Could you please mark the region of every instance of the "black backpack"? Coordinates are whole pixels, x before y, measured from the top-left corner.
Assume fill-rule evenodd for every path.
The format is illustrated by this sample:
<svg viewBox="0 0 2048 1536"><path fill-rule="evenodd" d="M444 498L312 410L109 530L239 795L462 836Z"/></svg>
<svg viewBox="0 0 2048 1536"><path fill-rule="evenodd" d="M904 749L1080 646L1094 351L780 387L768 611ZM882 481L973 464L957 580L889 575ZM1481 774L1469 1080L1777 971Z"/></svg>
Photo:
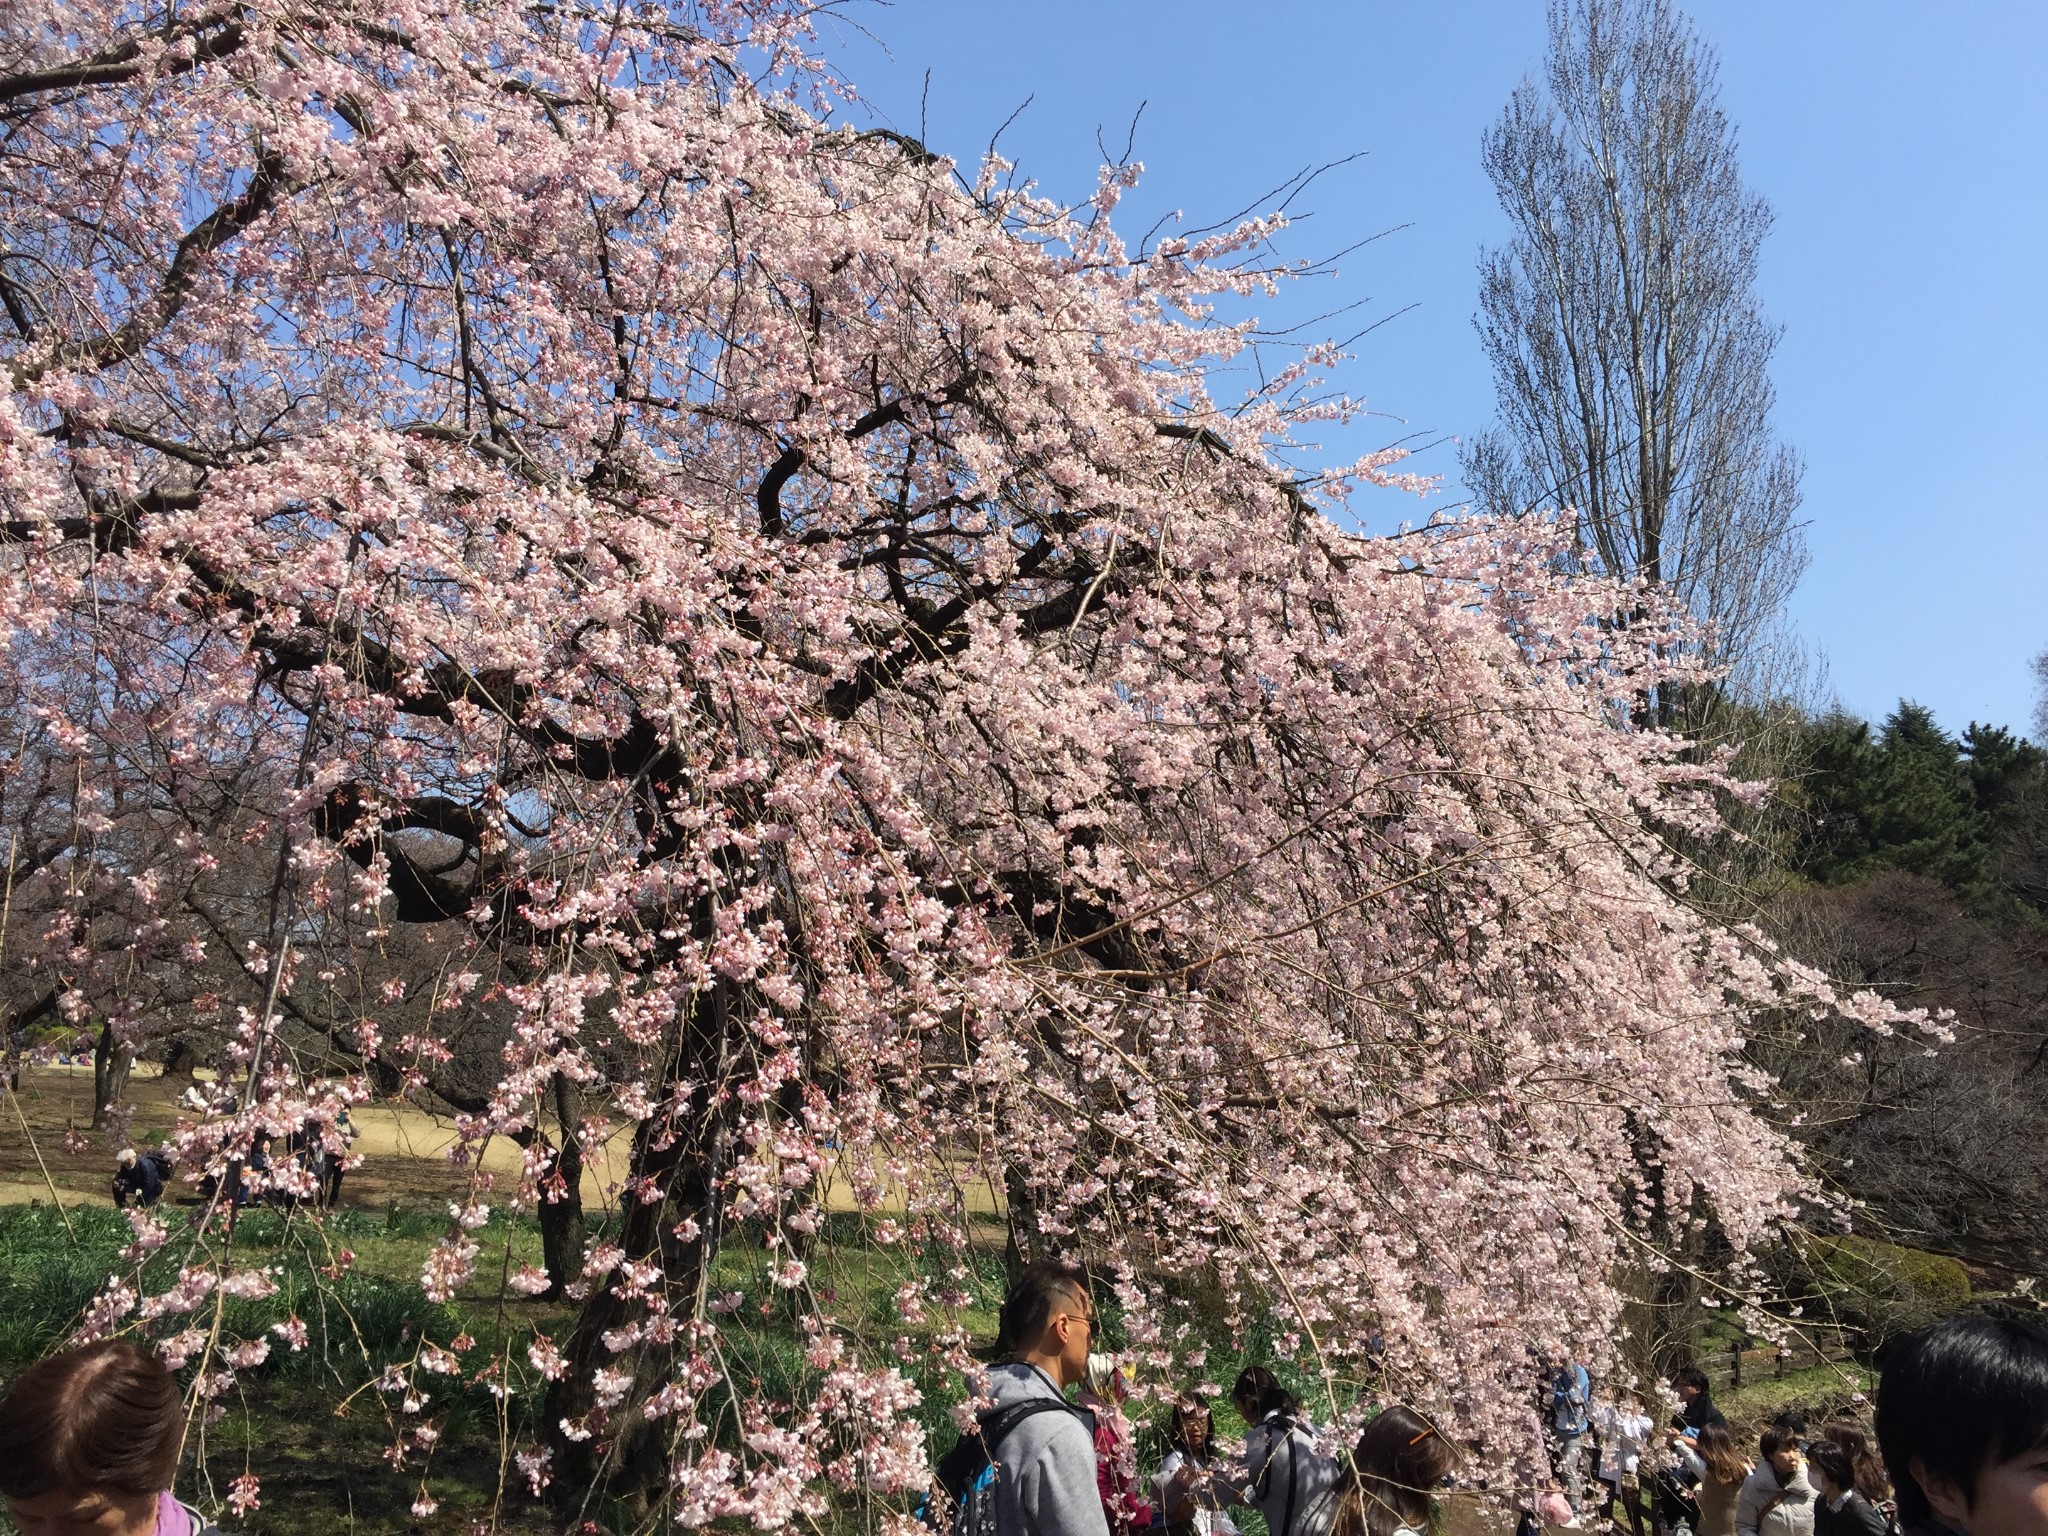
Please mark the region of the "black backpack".
<svg viewBox="0 0 2048 1536"><path fill-rule="evenodd" d="M955 1536L997 1536L996 1487L1001 1469L997 1457L1001 1443L1014 1428L1036 1414L1053 1411L1069 1413L1089 1426L1092 1441L1092 1416L1061 1399L1034 1398L993 1410L979 1418L979 1434L963 1433L936 1465L935 1486L918 1508L918 1518L932 1529Z"/></svg>

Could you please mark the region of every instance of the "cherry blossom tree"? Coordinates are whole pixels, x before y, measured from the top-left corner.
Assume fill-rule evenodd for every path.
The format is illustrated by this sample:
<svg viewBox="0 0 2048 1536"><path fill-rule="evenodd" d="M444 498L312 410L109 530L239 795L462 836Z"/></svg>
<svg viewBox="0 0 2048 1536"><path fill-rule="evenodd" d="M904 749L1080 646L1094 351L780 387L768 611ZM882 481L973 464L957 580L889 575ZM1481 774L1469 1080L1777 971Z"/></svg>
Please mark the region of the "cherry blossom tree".
<svg viewBox="0 0 2048 1536"><path fill-rule="evenodd" d="M1303 481L1282 466L1327 417L1320 348L1246 398L1216 398L1213 369L1250 342L1208 306L1275 283L1274 221L1130 250L1111 225L1129 167L1069 208L895 135L844 128L796 7L770 0L602 8L505 0L149 5L31 0L0 19L0 360L5 709L41 745L7 757L8 793L45 793L66 833L37 854L42 925L6 936L19 975L50 975L137 1038L152 1026L140 980L227 955L220 1029L248 1084L232 1107L180 1131L194 1173L377 1092L443 1090L471 1148L502 1134L528 1149L520 1178L451 1168L452 1224L420 1276L429 1299L499 1282L479 1257L491 1206L540 1213L578 1324L482 1368L443 1338L384 1375L399 1457L433 1444L435 1375L479 1372L529 1408L512 1467L573 1505L603 1488L775 1528L841 1500L901 1518L927 1478L919 1381L967 1385L974 1189L1000 1190L1018 1249L1079 1254L1105 1279L1133 1348L1165 1375L1203 1370L1194 1288L1220 1295L1225 1327L1267 1318L1334 1394L1369 1360L1450 1424L1511 1452L1530 1350L1613 1347L1623 1266L1654 1266L1674 1235L1711 1220L1739 1255L1720 1283L1747 1297L1744 1253L1808 1192L1741 1050L1757 1009L1821 1009L1889 1029L1895 1016L1693 912L1665 833L1712 840L1718 797L1750 792L1633 721L1688 650L1657 624L1602 631L1595 616L1655 602L1565 569L1545 528L1464 520L1381 541L1339 531L1346 497L1402 483L1384 454ZM261 1292L221 1209L184 1234L138 1216L138 1249L182 1245L168 1291L114 1277L87 1325L159 1338L206 1415L271 1345L223 1331L216 1298ZM581 1156L616 1130L630 1139L621 1218L587 1246L571 1223ZM841 1305L829 1269L847 1242L896 1286L888 1326ZM747 1341L777 1327L802 1341L793 1385L763 1387ZM87 942L58 919L113 889L143 918ZM765 1297L722 1294L713 1263L735 1245L764 1254ZM88 836L149 819L147 870Z"/></svg>

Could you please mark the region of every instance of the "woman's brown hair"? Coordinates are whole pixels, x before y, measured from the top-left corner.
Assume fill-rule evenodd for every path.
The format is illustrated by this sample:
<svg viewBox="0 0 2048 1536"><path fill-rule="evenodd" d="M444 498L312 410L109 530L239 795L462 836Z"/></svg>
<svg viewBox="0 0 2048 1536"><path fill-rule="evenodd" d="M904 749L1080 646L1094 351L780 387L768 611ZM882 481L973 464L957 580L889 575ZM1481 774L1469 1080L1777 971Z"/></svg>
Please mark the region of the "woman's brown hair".
<svg viewBox="0 0 2048 1536"><path fill-rule="evenodd" d="M1456 1448L1415 1411L1399 1405L1385 1409L1364 1430L1354 1451L1353 1465L1331 1529L1331 1536L1392 1536L1398 1526L1426 1530L1430 1521L1432 1492L1456 1462Z"/></svg>
<svg viewBox="0 0 2048 1536"><path fill-rule="evenodd" d="M1828 1422L1821 1431L1821 1439L1839 1446L1852 1460L1854 1489L1872 1503L1880 1503L1890 1495L1890 1485L1882 1460L1872 1451L1868 1436L1859 1424L1845 1418Z"/></svg>
<svg viewBox="0 0 2048 1536"><path fill-rule="evenodd" d="M132 1495L155 1493L172 1487L181 1446L183 1418L177 1381L159 1359L125 1340L110 1340L80 1347L38 1362L15 1379L0 1402L0 1494L13 1499L35 1498L56 1488L79 1493L97 1489Z"/></svg>
<svg viewBox="0 0 2048 1536"><path fill-rule="evenodd" d="M1709 1423L1700 1429L1697 1442L1697 1451L1714 1481L1723 1485L1742 1481L1750 1470L1741 1454L1736 1441L1723 1423Z"/></svg>

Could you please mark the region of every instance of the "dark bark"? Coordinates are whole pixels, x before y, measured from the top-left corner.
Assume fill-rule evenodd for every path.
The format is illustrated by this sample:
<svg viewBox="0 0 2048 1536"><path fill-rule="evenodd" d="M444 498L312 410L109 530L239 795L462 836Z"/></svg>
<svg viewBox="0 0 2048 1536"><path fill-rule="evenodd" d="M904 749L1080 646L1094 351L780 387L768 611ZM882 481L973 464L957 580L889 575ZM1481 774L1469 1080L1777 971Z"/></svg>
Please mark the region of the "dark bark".
<svg viewBox="0 0 2048 1536"><path fill-rule="evenodd" d="M728 1122L722 1086L728 1003L725 986L717 984L683 1017L663 1081L672 1093L686 1082L693 1087L636 1129L629 1167L629 1180L660 1192L653 1202L627 1195L618 1242L629 1263L658 1262L672 1316L683 1320L695 1316L705 1274L720 1239L719 1184ZM579 1509L598 1491L643 1508L667 1485L667 1453L659 1424L645 1419L639 1406L672 1373L675 1346L645 1340L614 1354L603 1337L647 1315L643 1301L622 1293L622 1279L616 1271L588 1299L566 1348L567 1371L550 1387L540 1419L554 1454L554 1495L567 1510ZM632 1381L618 1407L608 1412L595 1404L593 1374L600 1366L627 1373ZM587 1439L571 1439L560 1429L564 1421L590 1429Z"/></svg>
<svg viewBox="0 0 2048 1536"><path fill-rule="evenodd" d="M117 1038L112 1024L103 1025L95 1050L94 1061L95 1092L92 1125L95 1131L103 1126L108 1110L118 1102L125 1088L133 1058L132 1050Z"/></svg>
<svg viewBox="0 0 2048 1536"><path fill-rule="evenodd" d="M164 1046L162 1074L165 1079L183 1079L189 1082L196 1080L196 1069L199 1064L199 1053L184 1036L174 1036Z"/></svg>
<svg viewBox="0 0 2048 1536"><path fill-rule="evenodd" d="M580 1185L583 1168L583 1148L577 1132L580 1121L580 1105L574 1084L558 1072L552 1080L552 1097L559 1128L554 1169L544 1184L545 1191L537 1213L541 1232L545 1268L551 1283L548 1299L559 1299L581 1270L586 1239L586 1225Z"/></svg>

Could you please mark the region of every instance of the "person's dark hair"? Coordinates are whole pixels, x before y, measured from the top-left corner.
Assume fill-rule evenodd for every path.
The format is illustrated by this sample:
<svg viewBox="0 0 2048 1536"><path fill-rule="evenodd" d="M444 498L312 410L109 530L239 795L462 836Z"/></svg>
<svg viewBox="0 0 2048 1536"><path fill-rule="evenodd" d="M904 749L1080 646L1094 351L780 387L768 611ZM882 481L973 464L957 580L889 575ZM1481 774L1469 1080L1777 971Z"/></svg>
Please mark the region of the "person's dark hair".
<svg viewBox="0 0 2048 1536"><path fill-rule="evenodd" d="M100 1489L134 1497L170 1489L175 1477L184 1425L177 1380L158 1358L126 1340L110 1340L80 1347L35 1363L18 1376L0 1400L0 1496L27 1500L58 1489L80 1493Z"/></svg>
<svg viewBox="0 0 2048 1536"><path fill-rule="evenodd" d="M1713 1480L1724 1485L1740 1482L1747 1475L1748 1470L1733 1435L1724 1424L1716 1422L1705 1425L1699 1431L1696 1444L1697 1451Z"/></svg>
<svg viewBox="0 0 2048 1536"><path fill-rule="evenodd" d="M1931 1520L1932 1510L1910 1463L1918 1457L1928 1472L1953 1482L1967 1500L1974 1500L1979 1476L1989 1462L2009 1460L2048 1441L2048 1332L2018 1319L1968 1315L1949 1318L1898 1342L1883 1361L1875 1418L1876 1433L1904 1526Z"/></svg>
<svg viewBox="0 0 2048 1536"><path fill-rule="evenodd" d="M1085 1276L1078 1266L1063 1261L1039 1260L1026 1265L1008 1291L999 1312L998 1351L1011 1354L1037 1344L1061 1301L1083 1301L1088 1293Z"/></svg>
<svg viewBox="0 0 2048 1536"><path fill-rule="evenodd" d="M1869 1437L1858 1423L1844 1419L1837 1419L1824 1426L1821 1432L1822 1439L1840 1447L1849 1455L1854 1472L1853 1487L1872 1503L1881 1502L1889 1496L1889 1484L1883 1463L1871 1448Z"/></svg>
<svg viewBox="0 0 2048 1536"><path fill-rule="evenodd" d="M1778 1414L1773 1421L1773 1427L1787 1431L1802 1440L1807 1436L1807 1421L1803 1413L1789 1409Z"/></svg>
<svg viewBox="0 0 2048 1536"><path fill-rule="evenodd" d="M1813 1441L1806 1452L1809 1466L1824 1477L1839 1492L1853 1489L1855 1485L1855 1471L1853 1457L1839 1445L1825 1439Z"/></svg>
<svg viewBox="0 0 2048 1536"><path fill-rule="evenodd" d="M1262 1366L1250 1366L1242 1370L1232 1389L1232 1402L1239 1405L1250 1404L1253 1410L1245 1416L1252 1423L1258 1423L1276 1410L1286 1417L1292 1418L1299 1414L1298 1399L1283 1386L1271 1370Z"/></svg>
<svg viewBox="0 0 2048 1536"><path fill-rule="evenodd" d="M1171 1447L1190 1457L1197 1455L1189 1436L1189 1429L1196 1424L1204 1425L1207 1431L1200 1454L1205 1461L1215 1456L1215 1438L1212 1414L1207 1405L1198 1401L1183 1400L1175 1404L1169 1421L1168 1440Z"/></svg>
<svg viewBox="0 0 2048 1536"><path fill-rule="evenodd" d="M1704 1395L1710 1395L1710 1382L1705 1372L1697 1366L1689 1366L1678 1370L1672 1379L1674 1387L1681 1388L1691 1386Z"/></svg>
<svg viewBox="0 0 2048 1536"><path fill-rule="evenodd" d="M1800 1436L1790 1428L1775 1423L1763 1429L1758 1440L1761 1454L1767 1458L1787 1449L1798 1449Z"/></svg>
<svg viewBox="0 0 2048 1536"><path fill-rule="evenodd" d="M1331 1536L1392 1536L1399 1525L1424 1530L1430 1524L1432 1492L1456 1463L1456 1448L1419 1414L1398 1404L1383 1411L1365 1428L1354 1451L1352 1467L1331 1528Z"/></svg>

